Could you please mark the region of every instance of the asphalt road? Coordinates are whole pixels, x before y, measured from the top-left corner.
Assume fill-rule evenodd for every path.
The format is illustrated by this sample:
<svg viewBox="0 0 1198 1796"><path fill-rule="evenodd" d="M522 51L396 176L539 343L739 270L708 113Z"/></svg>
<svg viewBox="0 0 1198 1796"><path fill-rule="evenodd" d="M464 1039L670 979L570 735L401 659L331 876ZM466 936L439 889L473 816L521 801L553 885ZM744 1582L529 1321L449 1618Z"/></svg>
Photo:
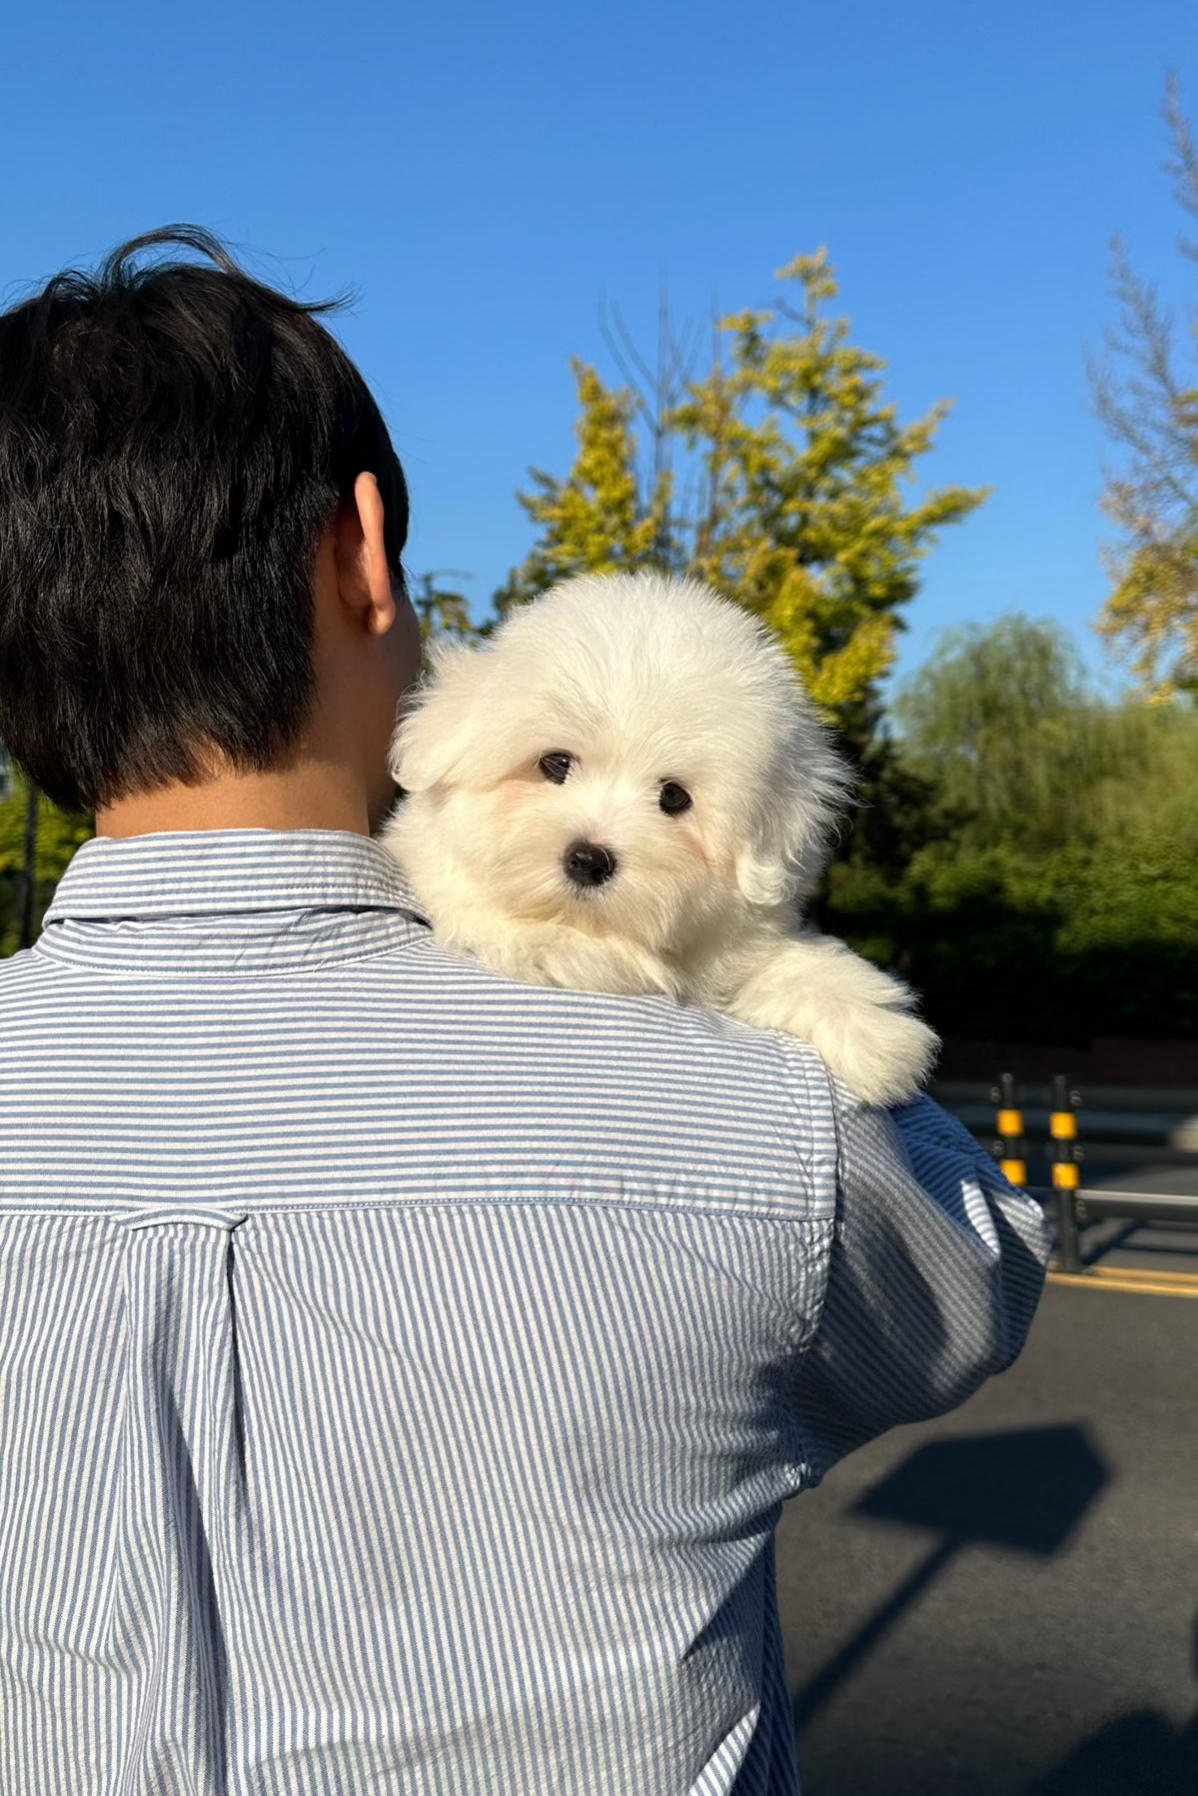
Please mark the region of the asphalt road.
<svg viewBox="0 0 1198 1796"><path fill-rule="evenodd" d="M779 1593L797 1715L805 1796L1198 1796L1198 1300L1050 1286L1021 1361L948 1419L894 1432L842 1463L821 1488L791 1504L779 1534Z"/></svg>

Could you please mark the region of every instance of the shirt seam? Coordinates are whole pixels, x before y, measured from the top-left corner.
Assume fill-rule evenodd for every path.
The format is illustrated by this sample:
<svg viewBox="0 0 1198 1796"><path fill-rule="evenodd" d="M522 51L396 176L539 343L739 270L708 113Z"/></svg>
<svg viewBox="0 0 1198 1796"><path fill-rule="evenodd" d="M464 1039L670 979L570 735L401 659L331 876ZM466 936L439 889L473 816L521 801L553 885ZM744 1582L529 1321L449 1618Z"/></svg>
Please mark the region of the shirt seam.
<svg viewBox="0 0 1198 1796"><path fill-rule="evenodd" d="M475 1195L457 1198L398 1197L352 1201L281 1202L228 1198L113 1204L103 1208L83 1204L9 1205L0 1199L0 1217L123 1221L127 1217L162 1210L177 1216L185 1210L238 1212L246 1217L268 1214L325 1214L388 1209L561 1208L600 1208L627 1213L709 1218L815 1227L824 1232L831 1230L835 1220L824 1208L813 1205L804 1213L799 1210L696 1203L639 1202L620 1198L535 1196L527 1197Z"/></svg>
<svg viewBox="0 0 1198 1796"><path fill-rule="evenodd" d="M100 977L143 977L147 979L191 979L205 981L243 981L287 978L381 959L432 940L430 935L423 933L374 949L302 960L289 967L252 968L243 966L215 971L192 965L183 960L167 966L133 962L77 958L56 948L46 948L40 942L34 945L32 953L39 962L65 972L84 973Z"/></svg>
<svg viewBox="0 0 1198 1796"><path fill-rule="evenodd" d="M818 1339L824 1322L843 1207L843 1160L844 1148L840 1105L832 1077L824 1066L823 1075L834 1138L832 1207L830 1213L821 1208L823 1266L816 1299L806 1307L795 1301L796 1322L788 1332L787 1343L792 1366L792 1382L788 1383L787 1403L801 1486L806 1487L818 1478L817 1465L809 1445L799 1406L795 1399L795 1388L802 1363ZM810 1121L810 1083L813 1069L803 1064L803 1086L808 1117L796 1116L796 1127L804 1120ZM796 1096L794 1081L795 1062L784 1055L785 1087L793 1103Z"/></svg>

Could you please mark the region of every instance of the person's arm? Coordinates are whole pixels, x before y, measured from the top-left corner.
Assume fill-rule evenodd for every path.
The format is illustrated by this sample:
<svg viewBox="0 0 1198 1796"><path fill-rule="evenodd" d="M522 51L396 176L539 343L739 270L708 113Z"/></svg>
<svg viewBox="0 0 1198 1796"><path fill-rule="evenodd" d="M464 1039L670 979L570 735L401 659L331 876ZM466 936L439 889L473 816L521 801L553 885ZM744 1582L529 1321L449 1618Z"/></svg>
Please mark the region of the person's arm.
<svg viewBox="0 0 1198 1796"><path fill-rule="evenodd" d="M988 1377L1009 1367L1023 1345L1040 1297L1051 1237L1043 1212L1034 1200L1012 1188L965 1128L925 1097L895 1113L869 1108L838 1087L839 1167L835 1236L821 1320L798 1367L795 1421L811 1483L816 1481L845 1453L897 1424L932 1417L958 1406Z"/></svg>

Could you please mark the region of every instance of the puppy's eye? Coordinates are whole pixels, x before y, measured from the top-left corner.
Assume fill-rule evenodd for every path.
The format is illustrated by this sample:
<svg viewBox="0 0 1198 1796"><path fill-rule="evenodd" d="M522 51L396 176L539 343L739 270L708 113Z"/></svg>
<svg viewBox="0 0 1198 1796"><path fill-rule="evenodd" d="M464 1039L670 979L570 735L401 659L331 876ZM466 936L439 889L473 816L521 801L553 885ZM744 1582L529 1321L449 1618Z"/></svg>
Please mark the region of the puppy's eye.
<svg viewBox="0 0 1198 1796"><path fill-rule="evenodd" d="M546 779L557 785L565 784L574 757L563 751L553 751L542 756L538 763L539 770Z"/></svg>
<svg viewBox="0 0 1198 1796"><path fill-rule="evenodd" d="M662 811L670 815L677 815L691 808L693 801L688 791L676 782L667 781L662 784L659 797L659 804Z"/></svg>

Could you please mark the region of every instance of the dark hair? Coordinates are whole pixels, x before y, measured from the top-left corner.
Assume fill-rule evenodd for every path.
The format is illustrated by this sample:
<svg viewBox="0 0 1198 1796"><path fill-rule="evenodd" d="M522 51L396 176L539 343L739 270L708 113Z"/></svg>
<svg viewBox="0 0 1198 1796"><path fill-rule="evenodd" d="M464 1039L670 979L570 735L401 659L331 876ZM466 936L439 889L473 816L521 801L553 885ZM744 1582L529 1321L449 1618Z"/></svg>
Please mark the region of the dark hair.
<svg viewBox="0 0 1198 1796"><path fill-rule="evenodd" d="M319 538L363 471L376 475L384 502L387 559L400 590L409 505L404 477L379 410L355 366L317 318L342 302L301 303L252 280L208 231L175 225L137 237L111 254L95 275L68 271L0 317L0 738L39 787L66 809L84 809L173 780L195 781L213 748L240 769L266 769L298 738L312 704L313 576ZM210 260L136 263L137 253L156 245L185 246Z"/></svg>

